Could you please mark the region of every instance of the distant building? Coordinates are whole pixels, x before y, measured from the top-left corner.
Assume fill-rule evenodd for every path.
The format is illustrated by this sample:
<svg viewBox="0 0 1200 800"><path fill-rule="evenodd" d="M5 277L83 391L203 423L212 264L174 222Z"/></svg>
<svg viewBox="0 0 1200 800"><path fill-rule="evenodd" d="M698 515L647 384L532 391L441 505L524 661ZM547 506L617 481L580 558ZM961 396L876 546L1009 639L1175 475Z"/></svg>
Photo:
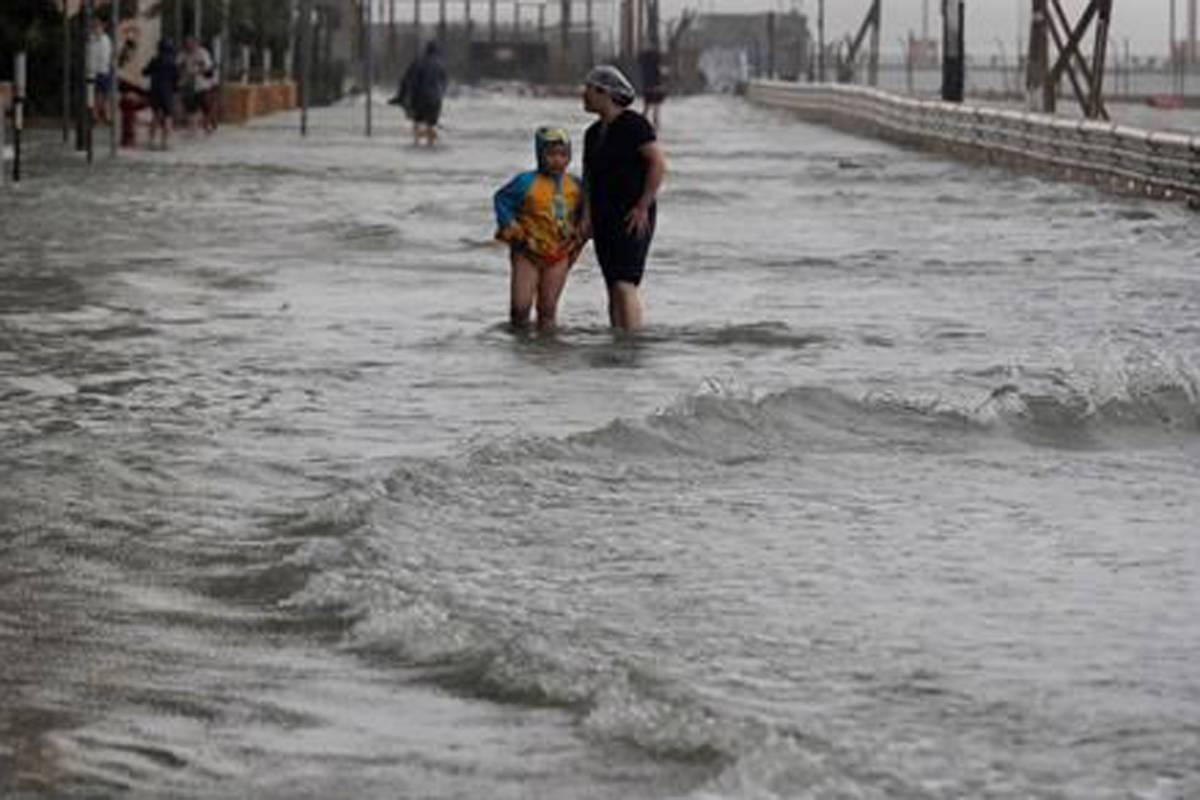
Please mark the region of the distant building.
<svg viewBox="0 0 1200 800"><path fill-rule="evenodd" d="M788 80L799 80L808 75L813 48L807 16L794 10L786 13L718 14L701 14L680 38L673 54L673 88L680 91L729 90L753 76L772 77Z"/></svg>

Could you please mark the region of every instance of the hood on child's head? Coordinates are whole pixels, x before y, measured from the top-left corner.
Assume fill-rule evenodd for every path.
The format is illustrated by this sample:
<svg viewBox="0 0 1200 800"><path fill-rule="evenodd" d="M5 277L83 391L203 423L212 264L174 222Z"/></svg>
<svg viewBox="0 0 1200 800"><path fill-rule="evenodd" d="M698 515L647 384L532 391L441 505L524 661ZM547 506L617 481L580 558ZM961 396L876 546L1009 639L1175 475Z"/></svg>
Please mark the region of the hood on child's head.
<svg viewBox="0 0 1200 800"><path fill-rule="evenodd" d="M571 154L571 144L569 135L566 129L560 127L544 126L538 128L535 133L535 154L539 171L546 171L545 152L551 145L559 145L565 147L569 161Z"/></svg>

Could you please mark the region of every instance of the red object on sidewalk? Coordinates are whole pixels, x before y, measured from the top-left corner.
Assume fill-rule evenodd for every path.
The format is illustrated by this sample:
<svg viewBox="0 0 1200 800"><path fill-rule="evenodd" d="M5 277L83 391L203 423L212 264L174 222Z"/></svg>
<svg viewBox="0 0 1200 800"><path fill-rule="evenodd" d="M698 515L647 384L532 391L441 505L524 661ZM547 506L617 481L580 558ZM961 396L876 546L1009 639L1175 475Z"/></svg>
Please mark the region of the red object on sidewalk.
<svg viewBox="0 0 1200 800"><path fill-rule="evenodd" d="M121 147L136 147L136 128L138 112L148 106L145 98L135 92L124 92L121 96L119 106L121 114L120 125L121 123L120 140Z"/></svg>
<svg viewBox="0 0 1200 800"><path fill-rule="evenodd" d="M1184 108L1184 100L1182 96L1178 95L1159 94L1150 96L1147 101L1150 106L1161 109L1166 109L1175 110Z"/></svg>

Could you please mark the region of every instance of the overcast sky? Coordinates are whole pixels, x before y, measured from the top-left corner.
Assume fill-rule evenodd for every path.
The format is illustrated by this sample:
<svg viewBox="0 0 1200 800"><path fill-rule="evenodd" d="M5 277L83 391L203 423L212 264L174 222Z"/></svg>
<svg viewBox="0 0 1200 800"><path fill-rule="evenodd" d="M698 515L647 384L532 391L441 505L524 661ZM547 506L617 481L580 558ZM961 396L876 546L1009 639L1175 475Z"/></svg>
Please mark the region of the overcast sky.
<svg viewBox="0 0 1200 800"><path fill-rule="evenodd" d="M1031 0L965 0L968 48L980 56L993 55L998 48L997 38L1003 39L1005 49L1012 49L1020 27L1022 41L1026 39ZM1157 55L1166 53L1169 28L1170 0L1113 0L1112 39L1123 46L1127 37L1135 54ZM665 18L677 16L683 8L722 12L786 10L794 7L812 17L814 32L818 0L668 0L661 0ZM899 51L899 41L910 29L920 34L925 3L921 0L883 0L882 14L883 30L882 47L888 51ZM870 6L870 0L826 0L826 37L832 40L856 31ZM940 36L941 0L928 0L930 28L932 36ZM1178 38L1186 38L1188 0L1177 0ZM1087 6L1087 0L1063 0L1064 7L1076 21Z"/></svg>

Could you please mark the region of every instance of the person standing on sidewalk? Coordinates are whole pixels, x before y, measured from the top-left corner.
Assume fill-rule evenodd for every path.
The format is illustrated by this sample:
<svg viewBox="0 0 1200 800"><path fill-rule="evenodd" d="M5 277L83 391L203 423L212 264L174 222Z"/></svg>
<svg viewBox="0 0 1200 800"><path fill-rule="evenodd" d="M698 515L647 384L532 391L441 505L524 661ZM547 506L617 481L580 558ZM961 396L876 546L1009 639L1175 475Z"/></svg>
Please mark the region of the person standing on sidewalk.
<svg viewBox="0 0 1200 800"><path fill-rule="evenodd" d="M109 99L113 84L112 64L113 44L104 27L104 22L97 16L93 16L90 21L89 33L85 52L87 77L93 81L94 89L94 102L92 108L92 118L98 124L111 124L109 109Z"/></svg>

